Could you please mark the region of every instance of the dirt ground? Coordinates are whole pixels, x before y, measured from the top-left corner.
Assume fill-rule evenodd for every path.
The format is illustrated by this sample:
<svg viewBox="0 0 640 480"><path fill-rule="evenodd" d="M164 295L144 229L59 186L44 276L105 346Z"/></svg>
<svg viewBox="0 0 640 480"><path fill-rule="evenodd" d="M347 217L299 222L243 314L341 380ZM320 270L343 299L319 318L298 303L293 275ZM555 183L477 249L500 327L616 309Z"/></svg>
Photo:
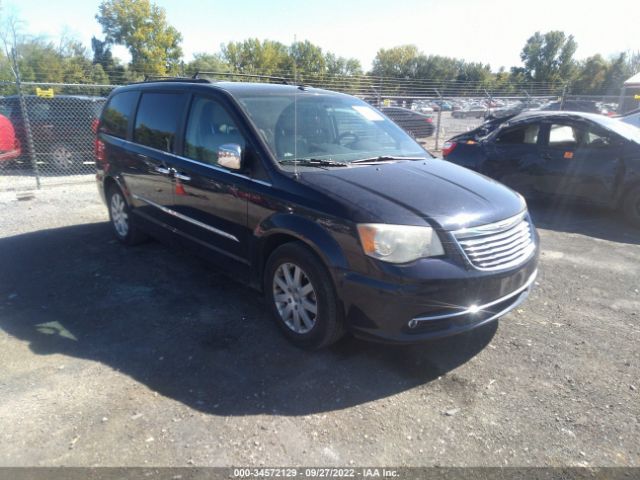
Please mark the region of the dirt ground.
<svg viewBox="0 0 640 480"><path fill-rule="evenodd" d="M173 251L156 242L129 249L113 240L105 211L92 184L43 189L31 199L17 201L14 193L0 196L0 466L185 466L274 465L539 466L639 466L640 458L640 232L631 230L611 212L558 205L531 205L543 241L540 271L535 290L527 302L499 322L466 335L405 348L372 344L348 338L332 348L311 354L290 346L271 321L258 294L220 274L187 252Z"/></svg>

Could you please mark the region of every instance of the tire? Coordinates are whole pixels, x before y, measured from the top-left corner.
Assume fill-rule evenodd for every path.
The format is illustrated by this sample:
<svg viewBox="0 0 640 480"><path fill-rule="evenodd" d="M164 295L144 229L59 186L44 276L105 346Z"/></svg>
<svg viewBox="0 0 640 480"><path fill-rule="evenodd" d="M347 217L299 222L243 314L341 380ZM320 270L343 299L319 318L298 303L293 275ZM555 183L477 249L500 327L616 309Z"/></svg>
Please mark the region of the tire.
<svg viewBox="0 0 640 480"><path fill-rule="evenodd" d="M338 341L344 334L344 323L331 276L324 265L309 248L298 242L291 242L278 247L270 256L266 264L264 276L264 288L265 296L274 319L288 339L295 345L301 348L313 350L328 346Z"/></svg>
<svg viewBox="0 0 640 480"><path fill-rule="evenodd" d="M627 221L632 225L636 227L640 228L640 186L636 186L629 191L625 196L622 206L622 211Z"/></svg>
<svg viewBox="0 0 640 480"><path fill-rule="evenodd" d="M145 242L149 237L137 227L129 205L120 189L116 186L112 186L108 189L107 202L109 213L110 221L115 237L122 243L128 245L136 245Z"/></svg>
<svg viewBox="0 0 640 480"><path fill-rule="evenodd" d="M60 143L53 146L50 151L50 160L51 164L56 171L68 172L73 174L75 170L79 170L82 166L81 157L73 146L64 143Z"/></svg>

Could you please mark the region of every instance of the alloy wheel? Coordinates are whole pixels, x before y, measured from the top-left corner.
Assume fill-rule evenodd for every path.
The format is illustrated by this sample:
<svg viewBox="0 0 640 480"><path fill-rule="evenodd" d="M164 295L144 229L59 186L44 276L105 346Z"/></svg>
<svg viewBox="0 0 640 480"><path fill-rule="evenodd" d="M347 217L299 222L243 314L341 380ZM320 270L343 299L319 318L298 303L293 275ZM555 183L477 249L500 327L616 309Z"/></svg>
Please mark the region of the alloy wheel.
<svg viewBox="0 0 640 480"><path fill-rule="evenodd" d="M129 229L129 220L124 199L120 193L114 193L111 197L110 207L112 223L118 235L123 238L127 236Z"/></svg>
<svg viewBox="0 0 640 480"><path fill-rule="evenodd" d="M52 152L52 157L54 165L59 168L66 169L72 166L73 162L73 152L67 147L63 145L54 148Z"/></svg>
<svg viewBox="0 0 640 480"><path fill-rule="evenodd" d="M316 323L318 306L315 289L308 276L299 266L292 263L282 263L275 271L273 279L273 297L279 316L288 328L298 334L305 334L312 330Z"/></svg>

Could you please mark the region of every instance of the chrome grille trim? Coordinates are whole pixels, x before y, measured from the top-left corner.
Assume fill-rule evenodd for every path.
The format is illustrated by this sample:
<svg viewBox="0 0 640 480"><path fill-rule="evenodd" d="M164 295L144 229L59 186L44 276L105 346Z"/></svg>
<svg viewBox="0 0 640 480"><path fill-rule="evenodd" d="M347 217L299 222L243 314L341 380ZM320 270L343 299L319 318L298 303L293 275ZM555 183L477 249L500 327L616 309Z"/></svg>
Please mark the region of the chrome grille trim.
<svg viewBox="0 0 640 480"><path fill-rule="evenodd" d="M481 270L499 270L513 267L525 262L535 251L535 244L533 230L525 211L517 215L502 221L477 227L467 228L452 232L466 260L475 268Z"/></svg>
<svg viewBox="0 0 640 480"><path fill-rule="evenodd" d="M515 241L523 241L530 240L530 231L526 230L510 238L503 239L496 242L491 246L482 245L475 247L468 247L464 249L471 254L475 254L477 252L482 252L493 248L495 249L503 245L509 245Z"/></svg>
<svg viewBox="0 0 640 480"><path fill-rule="evenodd" d="M415 328L418 324L420 322L439 320L467 315L477 314L479 312L483 312L492 307L526 291L531 287L535 280L538 272L537 268L529 277L525 283L514 291L491 302L479 306L475 306L451 313L418 317L412 319L409 323L409 328ZM485 320L486 321L490 321L503 315L514 308L517 307L520 302L519 301L510 305L502 311ZM524 295L522 299L524 301Z"/></svg>

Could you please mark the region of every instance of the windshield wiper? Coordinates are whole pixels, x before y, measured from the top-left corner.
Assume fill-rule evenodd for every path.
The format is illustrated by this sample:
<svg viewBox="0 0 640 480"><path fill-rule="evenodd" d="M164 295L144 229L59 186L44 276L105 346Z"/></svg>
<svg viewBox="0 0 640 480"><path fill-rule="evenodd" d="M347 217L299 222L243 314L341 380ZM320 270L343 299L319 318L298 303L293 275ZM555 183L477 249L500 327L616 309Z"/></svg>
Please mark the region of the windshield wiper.
<svg viewBox="0 0 640 480"><path fill-rule="evenodd" d="M414 161L421 160L428 160L424 157L414 157L392 156L378 156L364 159L356 160L349 163L356 164L361 164L383 162L388 162L402 160Z"/></svg>
<svg viewBox="0 0 640 480"><path fill-rule="evenodd" d="M300 159L288 159L282 160L278 163L285 165L315 166L316 167L346 167L350 166L346 163L332 160L325 159L305 158Z"/></svg>

